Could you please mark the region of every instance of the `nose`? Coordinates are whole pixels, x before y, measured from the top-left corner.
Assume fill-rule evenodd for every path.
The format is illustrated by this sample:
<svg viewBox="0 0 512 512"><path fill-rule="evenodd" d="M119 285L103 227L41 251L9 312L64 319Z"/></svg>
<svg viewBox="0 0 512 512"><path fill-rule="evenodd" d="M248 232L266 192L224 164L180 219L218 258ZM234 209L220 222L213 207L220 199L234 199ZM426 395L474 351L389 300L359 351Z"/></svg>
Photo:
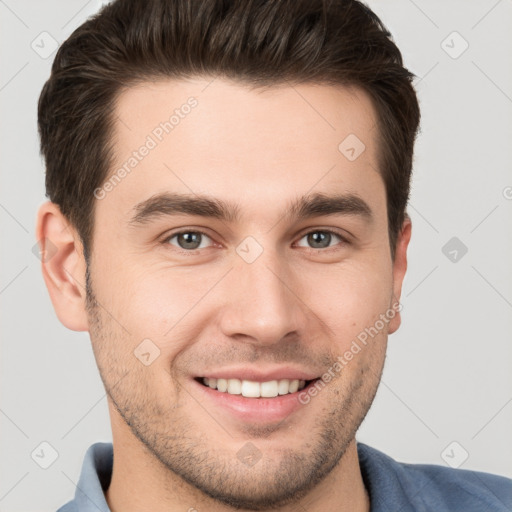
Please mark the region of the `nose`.
<svg viewBox="0 0 512 512"><path fill-rule="evenodd" d="M299 338L305 325L305 306L294 289L298 286L296 280L286 268L285 264L279 262L277 258L269 255L267 250L256 261L249 263L242 261L236 261L234 267L229 276L229 282L225 284L226 299L221 310L220 326L224 335L257 345L270 345L278 343L286 337L293 335Z"/></svg>

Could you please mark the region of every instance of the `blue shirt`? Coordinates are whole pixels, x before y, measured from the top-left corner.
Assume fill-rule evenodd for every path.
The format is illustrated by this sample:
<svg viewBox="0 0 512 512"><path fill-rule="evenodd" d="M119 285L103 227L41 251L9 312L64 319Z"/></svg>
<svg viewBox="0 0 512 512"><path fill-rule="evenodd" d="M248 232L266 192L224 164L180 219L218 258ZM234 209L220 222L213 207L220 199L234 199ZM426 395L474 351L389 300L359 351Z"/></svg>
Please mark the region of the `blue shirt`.
<svg viewBox="0 0 512 512"><path fill-rule="evenodd" d="M362 476L370 497L372 512L512 512L512 480L504 477L475 471L456 469L436 465L399 463L381 452L362 443L358 443L357 447ZM113 461L113 448L111 443L95 443L87 450L74 499L62 507L56 512L110 512L103 493L110 484Z"/></svg>

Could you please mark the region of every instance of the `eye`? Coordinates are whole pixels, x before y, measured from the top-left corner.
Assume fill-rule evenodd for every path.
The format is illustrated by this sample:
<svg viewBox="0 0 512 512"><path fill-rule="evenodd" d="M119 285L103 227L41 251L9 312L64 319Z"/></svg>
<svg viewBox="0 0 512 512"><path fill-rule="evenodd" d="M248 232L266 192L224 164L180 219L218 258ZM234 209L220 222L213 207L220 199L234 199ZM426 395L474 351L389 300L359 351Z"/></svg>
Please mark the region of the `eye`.
<svg viewBox="0 0 512 512"><path fill-rule="evenodd" d="M308 247L316 249L323 249L331 247L331 242L336 241L340 242L347 243L345 239L336 233L332 231L326 230L318 230L314 231L311 231L301 238L301 241L305 240L308 245L304 245L299 242L298 245L304 247Z"/></svg>
<svg viewBox="0 0 512 512"><path fill-rule="evenodd" d="M163 242L164 244L169 243L176 246L181 249L190 250L195 250L204 248L208 246L205 240L212 240L205 233L198 231L181 231L183 232L176 233L166 238Z"/></svg>

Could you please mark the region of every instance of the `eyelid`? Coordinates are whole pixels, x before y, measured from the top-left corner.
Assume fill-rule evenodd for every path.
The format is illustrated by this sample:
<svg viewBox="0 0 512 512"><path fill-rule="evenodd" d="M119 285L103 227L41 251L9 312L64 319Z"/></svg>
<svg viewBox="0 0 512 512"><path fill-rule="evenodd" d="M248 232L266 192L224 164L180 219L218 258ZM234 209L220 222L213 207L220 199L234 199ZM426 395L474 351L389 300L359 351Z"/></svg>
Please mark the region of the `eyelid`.
<svg viewBox="0 0 512 512"><path fill-rule="evenodd" d="M160 243L165 246L170 245L170 240L176 236L185 233L198 233L214 242L208 247L193 249L184 249L173 245L174 249L175 250L182 253L193 254L209 248L216 244L212 236L209 235L205 230L198 228L179 228L178 230L164 236ZM341 242L332 246L320 249L311 247L299 246L301 248L315 252L326 252L330 250L336 250L337 245L348 245L351 243L348 237L340 233L338 230L331 228L313 227L315 228L308 228L299 235L296 243L301 240L306 236L312 233L318 232L329 233L338 237L341 241Z"/></svg>
<svg viewBox="0 0 512 512"><path fill-rule="evenodd" d="M306 236L312 233L318 232L327 233L337 236L341 240L341 245L346 245L350 244L349 237L340 233L339 231L332 228L324 228L321 227L317 228L309 229L304 232L299 236L298 241L302 240ZM307 247L299 246L316 252L322 251L326 251L337 248L335 247L340 244L336 244L326 248L318 249L311 247Z"/></svg>
<svg viewBox="0 0 512 512"><path fill-rule="evenodd" d="M186 228L184 229L182 228L177 231L172 232L165 235L164 236L160 243L163 245L171 245L170 242L171 239L181 234L186 233L198 233L214 242L213 238L207 233L203 230L198 228ZM188 253L192 253L206 249L207 248L197 249L184 249L177 246L173 246L176 250Z"/></svg>

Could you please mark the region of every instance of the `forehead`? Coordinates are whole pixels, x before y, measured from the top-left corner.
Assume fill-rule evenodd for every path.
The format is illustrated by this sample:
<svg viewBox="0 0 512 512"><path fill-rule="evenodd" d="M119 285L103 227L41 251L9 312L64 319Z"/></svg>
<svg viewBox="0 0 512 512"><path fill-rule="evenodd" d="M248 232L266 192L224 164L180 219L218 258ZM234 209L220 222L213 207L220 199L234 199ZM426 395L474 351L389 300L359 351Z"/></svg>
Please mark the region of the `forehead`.
<svg viewBox="0 0 512 512"><path fill-rule="evenodd" d="M235 197L249 209L256 210L287 202L308 192L362 192L380 201L384 196L383 182L378 172L376 144L377 133L375 112L368 96L359 89L317 84L282 85L261 89L251 89L245 85L218 79L170 80L142 83L121 91L116 103L113 139L115 154L111 175L120 174L107 195L108 202L116 206L116 212L128 215L132 206L153 194L168 191L211 195L227 201Z"/></svg>

